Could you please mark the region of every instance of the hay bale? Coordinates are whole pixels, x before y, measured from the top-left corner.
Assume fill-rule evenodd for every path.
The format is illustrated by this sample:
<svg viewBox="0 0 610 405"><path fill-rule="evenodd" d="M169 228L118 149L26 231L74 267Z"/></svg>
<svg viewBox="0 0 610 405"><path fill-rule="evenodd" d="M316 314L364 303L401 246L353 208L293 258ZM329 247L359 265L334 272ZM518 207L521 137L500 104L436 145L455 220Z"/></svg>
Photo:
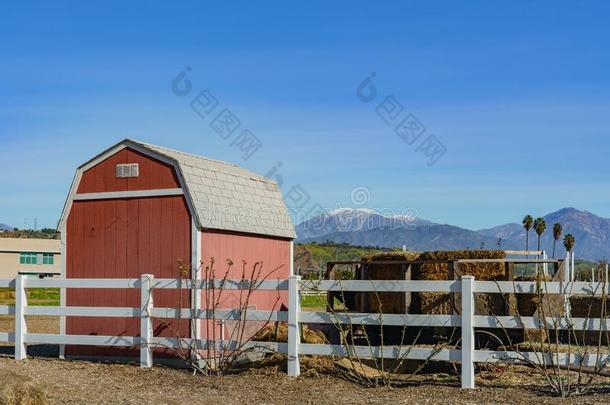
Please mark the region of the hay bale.
<svg viewBox="0 0 610 405"><path fill-rule="evenodd" d="M602 317L602 311L606 320L610 315L610 298L604 297L597 297L577 295L570 297L571 315L575 318L586 318L593 319ZM601 343L604 345L608 345L610 341L609 341L607 332L603 330L601 331L574 331L574 333L577 337L580 344L592 345L594 346L598 344L601 337ZM605 303L605 310L603 307Z"/></svg>
<svg viewBox="0 0 610 405"><path fill-rule="evenodd" d="M541 297L537 294L515 294L516 305L518 314L522 316L529 317L534 315L540 305L540 299ZM548 275L544 276L540 275L536 277L534 276L524 276L515 278L515 281L524 281L531 282L535 281L540 282L552 282L552 277Z"/></svg>
<svg viewBox="0 0 610 405"><path fill-rule="evenodd" d="M451 314L451 309L450 294L435 292L429 292L425 293L421 293L417 294L417 303L418 313L434 315Z"/></svg>
<svg viewBox="0 0 610 405"><path fill-rule="evenodd" d="M363 256L361 260L365 262L376 261L413 261L418 259L421 253L410 251L400 252L384 252L376 253L371 255Z"/></svg>
<svg viewBox="0 0 610 405"><path fill-rule="evenodd" d="M6 370L0 370L0 405L41 405L49 403L45 392L28 377Z"/></svg>
<svg viewBox="0 0 610 405"><path fill-rule="evenodd" d="M424 314L452 314L450 294L429 292L427 293L417 293L413 294L412 312ZM419 255L418 261L454 261L464 259L505 259L505 252L492 250L463 250L461 251L443 251L425 252ZM464 275L472 275L478 280L492 281L506 279L504 263L465 263L459 265L458 272ZM450 268L448 263L422 263L414 267L412 279L417 280L450 280ZM504 301L502 296L498 294L475 294L479 304L485 314L502 314L504 310ZM460 294L455 294L456 307L459 311Z"/></svg>
<svg viewBox="0 0 610 405"><path fill-rule="evenodd" d="M610 315L610 299L602 297L597 297L576 295L570 297L571 313L572 316L578 318L601 318L603 306L605 300L605 311L604 316L607 317Z"/></svg>
<svg viewBox="0 0 610 405"><path fill-rule="evenodd" d="M459 251L445 251L425 252L420 255L418 260L423 261L452 261L466 259L504 259L506 255L504 251L490 250L463 250ZM480 280L490 281L497 280L503 280L505 275L504 263L465 263L459 265L459 273L466 275L471 275ZM415 267L415 270L413 279L424 280L449 280L449 265L445 263L425 263Z"/></svg>
<svg viewBox="0 0 610 405"><path fill-rule="evenodd" d="M385 252L363 257L363 261L369 263L367 267L368 274L368 279L373 280L405 280L405 269L403 264L373 264L377 262L394 261L398 262L413 261L419 257L419 253L406 251L408 252ZM405 313L407 308L406 293L370 292L367 295L369 307L365 312L392 314L400 314Z"/></svg>
<svg viewBox="0 0 610 405"><path fill-rule="evenodd" d="M542 329L525 329L524 335L525 341L531 344L537 345L541 345L547 341L548 337L546 330Z"/></svg>
<svg viewBox="0 0 610 405"><path fill-rule="evenodd" d="M252 339L253 341L268 342L277 342L284 343L288 342L288 325L285 323L278 323L274 325L268 325L255 334ZM323 332L310 329L306 326L302 326L301 331L301 343L312 344L326 344L329 342Z"/></svg>

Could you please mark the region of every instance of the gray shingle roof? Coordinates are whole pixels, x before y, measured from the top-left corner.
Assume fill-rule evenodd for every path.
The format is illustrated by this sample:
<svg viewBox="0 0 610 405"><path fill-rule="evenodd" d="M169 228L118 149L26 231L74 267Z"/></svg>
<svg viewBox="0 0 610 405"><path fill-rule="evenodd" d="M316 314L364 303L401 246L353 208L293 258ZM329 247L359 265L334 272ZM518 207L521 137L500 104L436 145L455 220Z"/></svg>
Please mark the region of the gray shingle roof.
<svg viewBox="0 0 610 405"><path fill-rule="evenodd" d="M296 234L287 208L283 200L281 192L274 181L253 173L236 165L169 149L132 140L126 140L135 144L171 159L177 163L181 171L200 223L203 228L225 230L289 238L295 238Z"/></svg>

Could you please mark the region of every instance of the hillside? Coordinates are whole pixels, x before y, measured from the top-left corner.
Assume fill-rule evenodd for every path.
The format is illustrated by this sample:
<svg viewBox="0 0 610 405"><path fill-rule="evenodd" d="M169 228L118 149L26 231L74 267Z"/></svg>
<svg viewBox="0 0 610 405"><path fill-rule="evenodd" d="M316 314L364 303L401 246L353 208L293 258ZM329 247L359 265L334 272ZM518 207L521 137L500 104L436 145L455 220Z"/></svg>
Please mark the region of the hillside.
<svg viewBox="0 0 610 405"><path fill-rule="evenodd" d="M341 261L358 260L363 256L370 254L390 250L377 247L357 246L353 246L348 244L326 243L317 243L313 243L295 244L294 255L295 269L326 269L327 262L332 261Z"/></svg>
<svg viewBox="0 0 610 405"><path fill-rule="evenodd" d="M547 231L541 239L541 245L544 250L551 252L553 247L552 227L554 223L562 223L564 234L569 233L574 235L576 239L575 251L577 256L585 259L596 260L610 258L610 219L603 218L589 212L572 208L565 208L544 216L547 227ZM496 238L500 237L512 244L517 244L521 248L525 247L525 231L520 224L514 223L499 226L491 229L478 231L483 235ZM557 251L556 256L565 256L565 251L563 245L560 240L557 244ZM536 235L531 231L530 236L530 248L535 248L537 244Z"/></svg>
<svg viewBox="0 0 610 405"><path fill-rule="evenodd" d="M439 224L413 217L385 217L370 210L360 209L340 209L297 225L298 240L303 243L326 242L344 243L363 246L379 246L385 248L396 248L405 245L410 250L424 251L429 250L448 250L490 248L511 249L524 249L526 244L525 231L519 223L510 223L483 230L471 230L447 224ZM603 218L589 212L570 208L565 208L544 216L548 228L541 240L541 248L551 254L553 248L552 225L557 222L563 224L563 234L572 233L576 239L575 250L577 257L589 260L598 260L610 257L610 219ZM561 239L556 245L556 256L560 257L566 255ZM529 248L534 250L537 246L536 235L531 230Z"/></svg>
<svg viewBox="0 0 610 405"><path fill-rule="evenodd" d="M322 237L328 241L359 245L376 245L388 248L399 247L405 245L410 250L418 251L451 250L494 248L498 247L496 239L482 236L476 232L449 225L432 225L406 229L390 229L378 228L364 231L342 232L331 233ZM501 248L516 248L513 244L503 244ZM313 242L307 239L302 242Z"/></svg>
<svg viewBox="0 0 610 405"><path fill-rule="evenodd" d="M44 239L60 239L60 234L56 230L52 229L44 229L35 231L30 229L31 230L21 230L17 229L15 230L11 230L0 232L0 238L21 238Z"/></svg>

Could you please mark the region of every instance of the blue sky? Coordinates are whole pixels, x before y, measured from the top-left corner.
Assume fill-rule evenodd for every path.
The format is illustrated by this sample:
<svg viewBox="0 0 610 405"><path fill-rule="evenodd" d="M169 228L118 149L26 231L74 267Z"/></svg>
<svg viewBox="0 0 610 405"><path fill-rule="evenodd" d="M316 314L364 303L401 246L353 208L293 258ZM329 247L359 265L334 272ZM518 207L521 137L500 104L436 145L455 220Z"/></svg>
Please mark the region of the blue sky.
<svg viewBox="0 0 610 405"><path fill-rule="evenodd" d="M610 27L606 20L610 7L602 2L586 2L586 7L558 1L523 3L484 1L457 4L453 2L251 2L106 2L97 5L61 1L50 3L22 2L0 6L0 185L0 221L15 226L55 226L76 166L122 138L132 138L233 162L265 175L280 161L285 193L298 185L310 196L302 212L317 204L329 209L354 205L351 198L353 188L366 187L368 195L363 207L399 213L409 210L426 219L476 229L519 220L526 212L538 216L569 205L610 218L610 177L605 166L610 142ZM209 126L213 117L200 118L189 105L194 96L207 89L219 100L219 108L228 108L263 144L247 161L236 146L218 136ZM403 106L403 115L413 114L427 130L419 141L433 134L448 150L432 167L416 144L408 145L376 114L376 107L391 95ZM192 93L181 98L170 90L173 79L188 67ZM367 104L356 97L356 88L373 72L377 98Z"/></svg>

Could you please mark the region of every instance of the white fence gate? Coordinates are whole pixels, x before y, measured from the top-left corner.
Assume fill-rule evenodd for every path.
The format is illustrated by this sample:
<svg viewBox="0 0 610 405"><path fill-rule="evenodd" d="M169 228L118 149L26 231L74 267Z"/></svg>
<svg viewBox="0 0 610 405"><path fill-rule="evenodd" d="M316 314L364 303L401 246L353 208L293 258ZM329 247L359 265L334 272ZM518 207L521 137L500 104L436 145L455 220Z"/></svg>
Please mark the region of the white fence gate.
<svg viewBox="0 0 610 405"><path fill-rule="evenodd" d="M345 356L349 353L360 358L382 358L444 361L460 363L462 367L461 383L463 388L475 388L474 374L475 363L500 362L526 362L538 364L604 366L610 363L609 355L588 355L570 354L475 350L474 337L476 328L521 329L536 329L546 324L550 329L602 331L608 330L607 320L564 317L540 319L532 317L475 315L475 293L536 294L540 286L537 282L477 281L471 276L465 276L456 281L306 281L297 276L292 276L287 280L270 280L257 282L257 290L288 290L289 311L248 311L244 318L238 309L214 310L213 319L259 321L288 322L288 343L250 342L250 346L288 354L288 374L294 378L300 374L299 355ZM0 341L15 343L15 360L25 360L27 344L88 345L96 346L139 347L141 367L151 367L153 363L153 347L180 347L179 339L153 336L152 318L212 319L212 311L154 307L154 291L160 289L200 289L211 287L232 290L247 289L251 282L235 280L198 281L174 279L156 279L151 275L144 275L139 279L33 279L20 275L14 280L0 280L0 288L14 288L16 293L15 306L0 306L0 315L15 315L15 333L0 333ZM325 292L436 292L461 294L462 315L435 315L308 312L300 309L300 295L302 291ZM385 346L373 347L301 343L300 324L337 324L461 328L461 349ZM27 306L26 288L92 288L141 289L141 306L137 308L97 307L51 307ZM140 318L140 336L102 336L28 333L25 317L31 315ZM573 282L544 282L545 294L601 296L608 292L609 283ZM200 339L194 342L200 348L206 349L212 342ZM222 341L222 347L233 347L237 342ZM194 340L186 339L190 345Z"/></svg>

